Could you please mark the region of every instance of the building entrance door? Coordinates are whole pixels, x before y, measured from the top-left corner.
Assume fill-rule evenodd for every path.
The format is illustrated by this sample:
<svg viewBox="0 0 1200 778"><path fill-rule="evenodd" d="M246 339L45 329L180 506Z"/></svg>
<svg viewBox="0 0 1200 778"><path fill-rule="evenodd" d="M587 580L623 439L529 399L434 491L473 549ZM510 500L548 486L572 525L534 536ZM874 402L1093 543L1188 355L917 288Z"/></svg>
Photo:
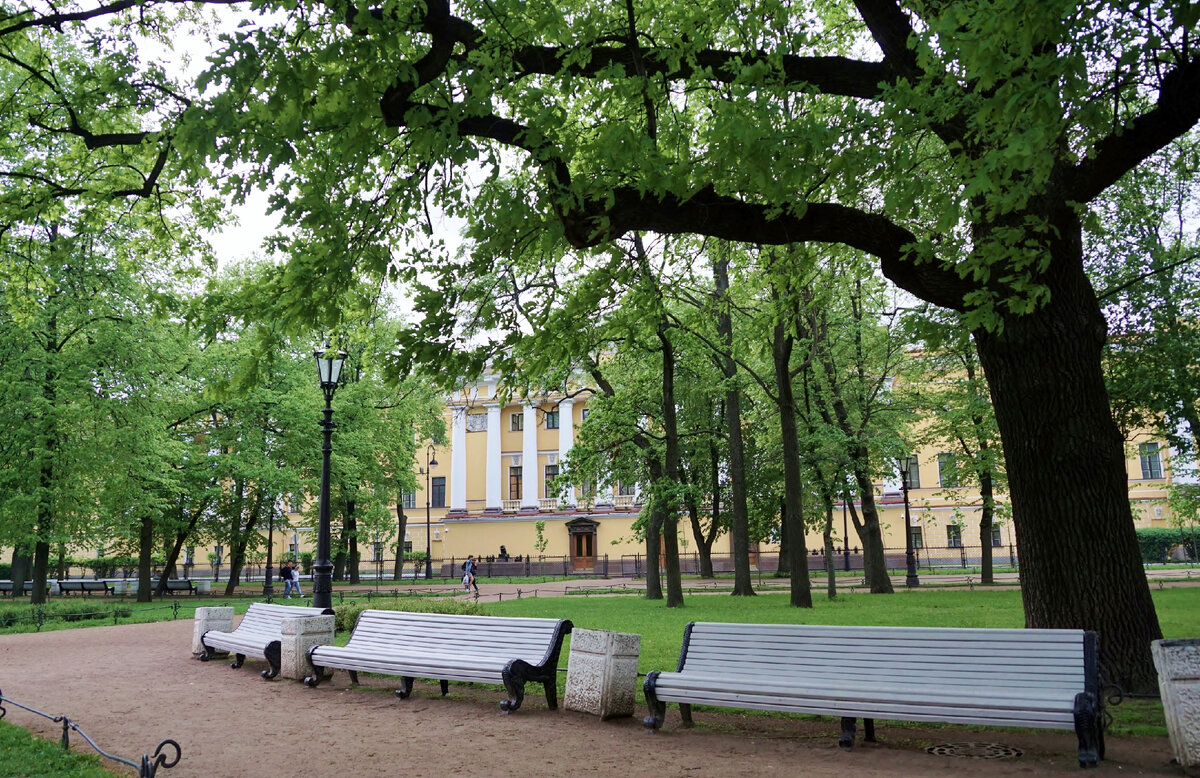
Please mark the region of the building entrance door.
<svg viewBox="0 0 1200 778"><path fill-rule="evenodd" d="M570 534L570 546L571 564L573 572L589 572L594 571L596 562L596 532L598 523L590 519L577 519L567 523L567 528Z"/></svg>

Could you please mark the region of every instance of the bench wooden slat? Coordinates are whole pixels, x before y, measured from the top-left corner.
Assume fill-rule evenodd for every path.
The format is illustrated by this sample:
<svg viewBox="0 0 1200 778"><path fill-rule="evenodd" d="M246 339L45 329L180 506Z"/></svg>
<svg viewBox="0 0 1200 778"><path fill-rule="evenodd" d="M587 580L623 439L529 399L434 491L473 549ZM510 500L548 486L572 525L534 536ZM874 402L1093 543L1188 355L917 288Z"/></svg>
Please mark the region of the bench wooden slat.
<svg viewBox="0 0 1200 778"><path fill-rule="evenodd" d="M234 668L241 667L247 655L266 659L271 666L261 674L264 679L276 678L280 669L280 643L282 639L282 619L334 614L332 610L312 607L296 607L252 602L233 631L207 630L201 637L201 644L206 648L200 659L207 662L213 656L212 651L225 651L235 654Z"/></svg>
<svg viewBox="0 0 1200 778"><path fill-rule="evenodd" d="M432 614L367 609L363 611L345 646L314 646L308 655L317 672L305 682L314 687L326 677L325 670L339 669L350 671L354 679L358 671L400 676L404 687L396 692L402 699L410 694L414 677L438 679L445 694L447 680L503 684L510 695L500 705L507 712L519 709L527 681L543 683L549 708L557 708L556 667L563 639L572 629L568 620Z"/></svg>
<svg viewBox="0 0 1200 778"><path fill-rule="evenodd" d="M1094 764L1103 756L1096 635L1078 630L998 630L967 628L863 627L699 622L688 625L676 672L650 672L644 686L651 711L646 727L661 727L666 702L679 702L690 719L690 705L697 704L841 716L843 720L842 745L852 744L854 720L879 718L1011 726L1075 729L1080 741L1079 764Z"/></svg>

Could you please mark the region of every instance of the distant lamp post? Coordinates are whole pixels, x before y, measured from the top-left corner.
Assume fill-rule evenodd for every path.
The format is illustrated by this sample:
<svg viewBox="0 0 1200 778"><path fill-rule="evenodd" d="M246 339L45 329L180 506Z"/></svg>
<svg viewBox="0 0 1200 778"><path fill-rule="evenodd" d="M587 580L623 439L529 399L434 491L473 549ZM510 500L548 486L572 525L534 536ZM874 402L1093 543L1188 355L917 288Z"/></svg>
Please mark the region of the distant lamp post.
<svg viewBox="0 0 1200 778"><path fill-rule="evenodd" d="M909 496L909 476L912 465L912 457L906 457L898 460L899 473L901 477L904 508L904 530L906 546L906 587L916 587L920 585L912 539Z"/></svg>
<svg viewBox="0 0 1200 778"><path fill-rule="evenodd" d="M275 514L275 506L273 506L269 512L268 517L268 545L266 559L266 568L264 580L263 595L265 597L273 596L274 592L273 581L273 526Z"/></svg>
<svg viewBox="0 0 1200 778"><path fill-rule="evenodd" d="M430 483L431 469L438 464L433 454L433 444L426 447L427 462L425 467L421 472L426 476L426 486L425 490L426 504L426 547L425 576L427 580L432 578L431 555L431 490Z"/></svg>
<svg viewBox="0 0 1200 778"><path fill-rule="evenodd" d="M325 398L324 417L321 425L323 429L323 458L319 505L319 519L317 549L317 558L313 566L313 607L332 608L332 564L330 560L330 509L329 496L331 437L334 426L331 406L346 356L344 351L332 351L327 344L324 351L318 350L314 352L319 374L319 384Z"/></svg>

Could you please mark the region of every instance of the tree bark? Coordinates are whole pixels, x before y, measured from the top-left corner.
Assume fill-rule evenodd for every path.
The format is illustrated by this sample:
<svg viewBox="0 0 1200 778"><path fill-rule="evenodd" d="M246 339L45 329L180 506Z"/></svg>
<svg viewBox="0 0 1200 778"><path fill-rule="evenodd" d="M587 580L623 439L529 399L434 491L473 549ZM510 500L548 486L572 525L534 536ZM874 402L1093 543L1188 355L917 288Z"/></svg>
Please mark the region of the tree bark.
<svg viewBox="0 0 1200 778"><path fill-rule="evenodd" d="M794 340L788 332L781 316L774 328L772 348L776 389L776 402L780 419L781 441L784 476L784 495L785 513L783 518L787 528L788 547L787 551L790 574L790 604L794 607L812 608L811 582L808 569L802 502L803 485L795 400L790 369Z"/></svg>
<svg viewBox="0 0 1200 778"><path fill-rule="evenodd" d="M1048 280L1052 293L1048 303L1036 312L1006 318L1000 333L974 332L975 342L989 384L1005 452L1020 563L1020 578L1028 628L1085 628L1099 631L1101 665L1107 679L1132 692L1152 692L1158 686L1148 644L1162 636L1139 552L1128 495L1123 440L1112 417L1101 368L1101 352L1107 328L1079 260L1061 260L1062 251L1079 252L1079 228L1075 226L1073 246L1058 247ZM1060 226L1061 242L1072 235Z"/></svg>
<svg viewBox="0 0 1200 778"><path fill-rule="evenodd" d="M651 509L647 519L645 535L646 543L646 599L651 600L663 600L662 583L660 573L660 553L661 529L663 520L662 511L662 500L654 499L651 504ZM652 482L656 482L663 477L662 463L652 456L648 456L647 466Z"/></svg>
<svg viewBox="0 0 1200 778"><path fill-rule="evenodd" d="M725 403L729 442L729 464L732 506L732 532L735 575L732 595L737 596L753 596L754 592L749 563L749 527L745 472L744 444L741 427L740 393L736 385L737 367L732 355L733 339L732 318L727 306L729 284L728 273L728 255L722 252L714 264L718 311L717 326L725 352L721 357L722 370L726 381Z"/></svg>
<svg viewBox="0 0 1200 778"><path fill-rule="evenodd" d="M662 320L657 333L662 349L662 405L665 446L665 473L668 495L655 495L656 505L664 496L662 515L662 535L666 561L667 591L667 607L680 607L684 604L678 548L678 532L677 527L680 508L678 497L681 481L680 450L674 385L675 375L675 359L674 348L667 331L667 322Z"/></svg>

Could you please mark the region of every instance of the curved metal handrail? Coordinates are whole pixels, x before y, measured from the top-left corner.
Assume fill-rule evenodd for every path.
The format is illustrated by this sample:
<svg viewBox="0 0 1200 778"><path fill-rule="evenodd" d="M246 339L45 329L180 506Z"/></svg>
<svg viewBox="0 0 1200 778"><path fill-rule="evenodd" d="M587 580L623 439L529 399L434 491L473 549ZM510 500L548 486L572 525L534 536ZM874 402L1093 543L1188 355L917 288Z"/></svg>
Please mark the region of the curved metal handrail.
<svg viewBox="0 0 1200 778"><path fill-rule="evenodd" d="M101 748L75 723L66 715L51 715L6 697L0 692L0 720L8 713L2 705L6 702L34 714L63 725L61 743L64 749L69 749L69 731L75 731L100 755L138 770L138 778L153 778L159 767L169 769L177 765L181 757L181 746L172 739L165 739L158 744L152 756L144 753L140 763L109 753ZM167 748L174 748L173 756L168 753Z"/></svg>

